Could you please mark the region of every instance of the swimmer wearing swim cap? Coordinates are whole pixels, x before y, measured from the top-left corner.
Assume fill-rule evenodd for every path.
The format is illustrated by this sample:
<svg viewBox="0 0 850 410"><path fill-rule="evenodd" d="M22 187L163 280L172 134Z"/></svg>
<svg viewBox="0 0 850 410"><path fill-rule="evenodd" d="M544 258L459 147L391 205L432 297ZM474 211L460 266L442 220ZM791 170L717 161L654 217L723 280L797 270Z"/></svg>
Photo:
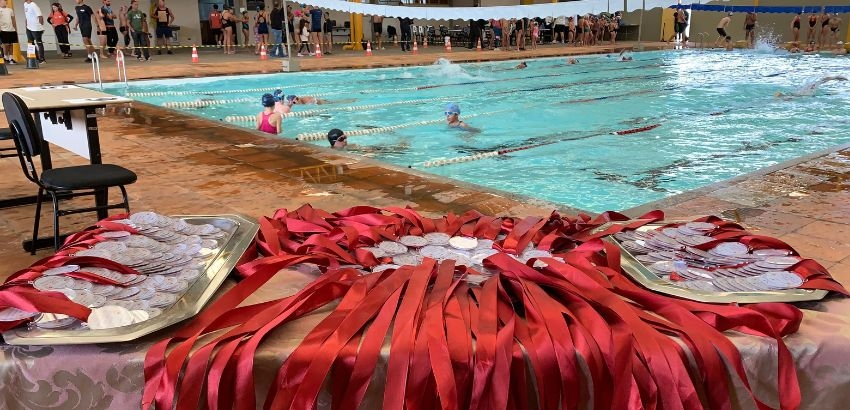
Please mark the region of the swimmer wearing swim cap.
<svg viewBox="0 0 850 410"><path fill-rule="evenodd" d="M331 148L338 150L343 150L348 144L347 137L343 131L339 129L335 128L328 131L327 138Z"/></svg>
<svg viewBox="0 0 850 410"><path fill-rule="evenodd" d="M282 129L282 116L278 113L274 112L276 102L274 96L271 94L267 93L262 95L261 102L263 109L256 117L256 129L271 134L276 135L280 133Z"/></svg>
<svg viewBox="0 0 850 410"><path fill-rule="evenodd" d="M459 119L460 114L461 112L458 104L453 102L446 104L445 111L447 125L451 128L458 128L471 131L478 132L479 130L473 127L471 127L467 124Z"/></svg>

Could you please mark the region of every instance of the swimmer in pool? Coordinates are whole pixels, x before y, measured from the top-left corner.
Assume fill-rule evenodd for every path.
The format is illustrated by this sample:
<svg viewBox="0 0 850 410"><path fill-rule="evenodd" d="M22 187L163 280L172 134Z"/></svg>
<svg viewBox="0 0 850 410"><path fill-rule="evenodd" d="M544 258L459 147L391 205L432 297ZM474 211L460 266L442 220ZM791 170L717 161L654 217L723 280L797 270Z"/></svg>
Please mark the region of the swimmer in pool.
<svg viewBox="0 0 850 410"><path fill-rule="evenodd" d="M833 81L847 81L847 78L843 76L828 76L824 77L817 81L804 87L800 91L790 94L785 94L781 92L777 92L773 95L778 98L783 98L787 100L793 97L798 96L813 96L817 89L817 87L825 83Z"/></svg>
<svg viewBox="0 0 850 410"><path fill-rule="evenodd" d="M527 63L523 61L514 68L517 69L523 69L527 68Z"/></svg>
<svg viewBox="0 0 850 410"><path fill-rule="evenodd" d="M567 60L567 64L570 65L572 65L579 64L579 60L575 58L570 58Z"/></svg>
<svg viewBox="0 0 850 410"><path fill-rule="evenodd" d="M275 102L274 112L282 115L290 113L292 104L289 103L285 98L282 90L278 89L274 91L273 95Z"/></svg>
<svg viewBox="0 0 850 410"><path fill-rule="evenodd" d="M382 146L363 146L355 144L349 144L347 137L342 130L335 128L328 131L327 138L331 148L335 150L347 150L356 151L367 156L372 156L376 154L391 152L405 152L409 147L408 141L401 141L397 144Z"/></svg>
<svg viewBox="0 0 850 410"><path fill-rule="evenodd" d="M453 102L447 104L445 110L446 119L447 125L451 128L458 128L471 131L478 132L479 130L473 127L471 127L467 124L459 119L460 111L459 105Z"/></svg>
<svg viewBox="0 0 850 410"><path fill-rule="evenodd" d="M328 104L329 101L310 96L303 96L287 95L286 100L292 103L289 105L300 104L317 104L315 105Z"/></svg>
<svg viewBox="0 0 850 410"><path fill-rule="evenodd" d="M626 51L626 49L623 49L620 53L619 57L619 61L624 62L633 60L633 57L628 55L625 55Z"/></svg>

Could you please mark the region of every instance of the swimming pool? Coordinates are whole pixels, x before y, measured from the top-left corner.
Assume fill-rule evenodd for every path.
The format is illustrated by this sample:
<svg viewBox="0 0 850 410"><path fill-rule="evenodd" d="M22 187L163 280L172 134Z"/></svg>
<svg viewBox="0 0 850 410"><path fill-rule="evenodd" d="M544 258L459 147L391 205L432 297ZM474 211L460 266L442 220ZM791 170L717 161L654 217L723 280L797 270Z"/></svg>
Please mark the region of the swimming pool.
<svg viewBox="0 0 850 410"><path fill-rule="evenodd" d="M319 136L318 146L328 146L322 135L334 127L349 132L351 142L369 150L366 155L398 165L592 211L625 209L700 187L850 141L850 129L844 109L850 100L846 82L825 82L815 94L777 98L775 92L793 95L818 79L846 71L847 58L750 52L667 51L634 54L634 62L619 62L616 55L582 56L577 65L565 65L565 58L530 59L526 70L515 70L516 61L461 64L438 61L433 66L384 69L317 72L138 82L126 89L121 85L107 86L106 90L156 105L184 105L181 111L218 121L229 120L251 129L254 122L239 122L241 116L251 118L260 110L260 94L282 87L286 94L311 95L330 100L330 104L296 106L297 116L284 119L284 138ZM449 101L459 102L463 120L482 131L477 133L449 129L444 123L444 106Z"/></svg>

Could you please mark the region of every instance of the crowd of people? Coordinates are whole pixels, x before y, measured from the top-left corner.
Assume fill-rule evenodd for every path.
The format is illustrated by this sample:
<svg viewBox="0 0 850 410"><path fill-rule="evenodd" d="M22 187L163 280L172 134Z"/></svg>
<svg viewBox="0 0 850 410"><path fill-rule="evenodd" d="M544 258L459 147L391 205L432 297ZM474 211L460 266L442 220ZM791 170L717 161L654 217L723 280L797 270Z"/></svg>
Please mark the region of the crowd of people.
<svg viewBox="0 0 850 410"><path fill-rule="evenodd" d="M141 61L150 61L150 40L155 34L157 43L157 54L161 54L164 49L167 54L172 54L168 41L172 35L170 27L174 20L174 15L169 8L165 6L165 0L158 0L151 17L155 25L155 33L150 32L147 14L140 10L138 0L131 0L128 6L121 6L117 11L113 8L111 0L102 0L102 5L96 9L86 4L84 0L75 0L74 15L67 12L59 2L52 3L50 12L45 15L36 3L31 0L25 0L24 9L26 24L26 41L35 46L35 57L41 65L46 63L44 50L43 35L47 25L51 26L54 31L58 48L63 59L73 57L69 40L71 32L79 31L86 51L85 62L91 62L95 54L103 58L115 57L116 50L120 47L119 42L123 36L123 47L128 48L132 42L134 56ZM7 0L0 0L0 39L6 64L16 64L12 52L14 44L18 44L17 23L13 9L8 5ZM93 34L98 36L98 48L92 41Z"/></svg>

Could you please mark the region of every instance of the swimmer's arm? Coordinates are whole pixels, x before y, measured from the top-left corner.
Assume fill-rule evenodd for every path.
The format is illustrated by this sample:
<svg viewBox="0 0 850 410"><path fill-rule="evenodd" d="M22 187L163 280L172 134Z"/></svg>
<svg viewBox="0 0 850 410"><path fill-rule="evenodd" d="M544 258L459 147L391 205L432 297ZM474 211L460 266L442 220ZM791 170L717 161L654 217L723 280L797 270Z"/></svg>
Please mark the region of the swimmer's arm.
<svg viewBox="0 0 850 410"><path fill-rule="evenodd" d="M262 113L258 113L256 117L256 129L259 130L261 129L262 123Z"/></svg>

